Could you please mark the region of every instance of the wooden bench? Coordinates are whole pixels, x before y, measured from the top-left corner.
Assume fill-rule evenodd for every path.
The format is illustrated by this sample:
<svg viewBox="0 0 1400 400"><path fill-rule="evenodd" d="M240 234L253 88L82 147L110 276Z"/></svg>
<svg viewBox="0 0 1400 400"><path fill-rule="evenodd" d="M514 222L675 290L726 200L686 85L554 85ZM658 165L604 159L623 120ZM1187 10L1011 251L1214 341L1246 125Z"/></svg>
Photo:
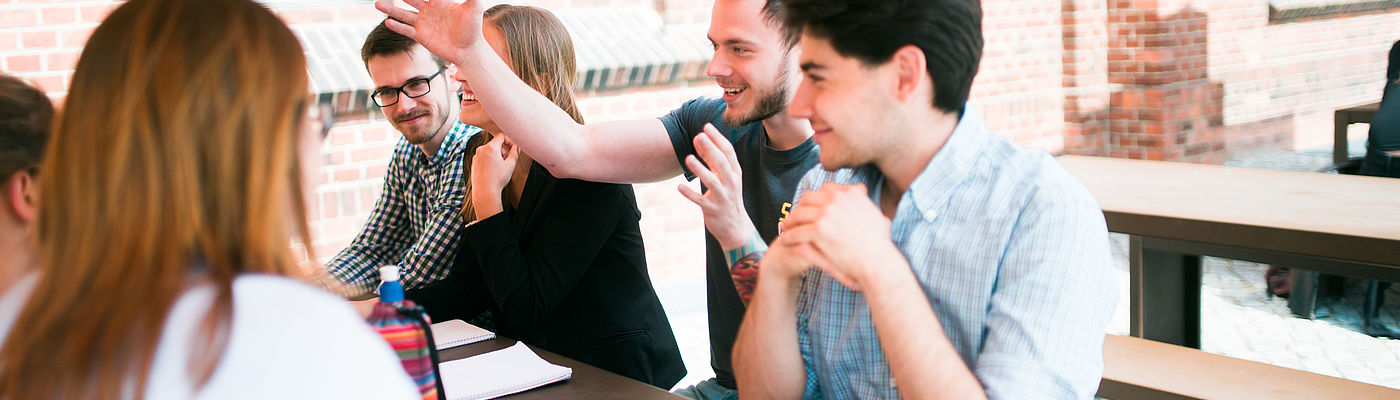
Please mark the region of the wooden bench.
<svg viewBox="0 0 1400 400"><path fill-rule="evenodd" d="M1336 399L1400 399L1400 390L1283 367L1208 353L1198 350L1129 336L1107 335L1104 346L1104 375L1097 395L1110 399Z"/></svg>

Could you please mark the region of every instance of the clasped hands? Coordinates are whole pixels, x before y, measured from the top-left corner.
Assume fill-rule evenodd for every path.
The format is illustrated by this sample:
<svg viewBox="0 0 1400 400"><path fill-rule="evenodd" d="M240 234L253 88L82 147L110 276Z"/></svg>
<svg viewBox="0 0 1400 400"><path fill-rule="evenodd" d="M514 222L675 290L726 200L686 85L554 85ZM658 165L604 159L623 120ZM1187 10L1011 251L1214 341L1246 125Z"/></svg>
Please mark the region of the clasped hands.
<svg viewBox="0 0 1400 400"><path fill-rule="evenodd" d="M816 190L803 195L783 224L783 233L771 244L760 266L760 279L795 279L811 267L819 268L850 289L861 291L874 272L904 264L903 256L891 241L891 222L869 197L867 187L863 184L847 185L827 183Z"/></svg>

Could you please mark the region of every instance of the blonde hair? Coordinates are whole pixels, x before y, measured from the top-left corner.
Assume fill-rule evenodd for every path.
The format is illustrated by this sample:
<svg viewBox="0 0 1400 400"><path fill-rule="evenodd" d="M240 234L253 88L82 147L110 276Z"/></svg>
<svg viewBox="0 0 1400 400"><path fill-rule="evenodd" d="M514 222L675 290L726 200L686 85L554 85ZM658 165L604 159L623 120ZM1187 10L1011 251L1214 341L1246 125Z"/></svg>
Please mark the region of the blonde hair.
<svg viewBox="0 0 1400 400"><path fill-rule="evenodd" d="M308 237L299 174L298 140L308 94L303 51L291 31L271 12L248 0L132 0L116 8L93 33L79 58L68 97L41 169L38 232L43 273L0 352L0 399L142 397L168 311L193 277L209 282L217 294L191 347L189 360L196 389L206 383L226 348L232 315L232 284L237 275L247 273L300 275L289 247L288 220L303 238Z"/></svg>
<svg viewBox="0 0 1400 400"><path fill-rule="evenodd" d="M548 11L537 7L500 4L492 7L484 12L483 21L496 27L505 39L509 66L521 80L553 102L580 124L585 122L578 109L572 90L577 77L576 59L571 38L561 21ZM469 175L471 168L471 159L477 148L490 140L491 135L480 135L468 142L463 169ZM470 197L471 183L465 176L466 182L464 205L461 213L465 221L476 220Z"/></svg>

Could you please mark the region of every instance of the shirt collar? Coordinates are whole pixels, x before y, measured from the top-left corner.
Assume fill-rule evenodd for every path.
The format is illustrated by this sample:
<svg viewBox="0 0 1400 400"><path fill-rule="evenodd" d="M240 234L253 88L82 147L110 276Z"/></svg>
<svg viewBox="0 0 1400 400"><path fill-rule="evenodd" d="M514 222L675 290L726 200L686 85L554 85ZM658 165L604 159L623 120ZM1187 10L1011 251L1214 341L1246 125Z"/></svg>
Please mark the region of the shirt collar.
<svg viewBox="0 0 1400 400"><path fill-rule="evenodd" d="M428 166L432 166L442 162L447 162L456 158L455 156L462 152L470 138L481 130L477 127L464 124L459 120L454 119L452 127L446 135L443 141L435 155L431 157L425 155L414 146L414 151L418 156L420 162Z"/></svg>
<svg viewBox="0 0 1400 400"><path fill-rule="evenodd" d="M931 221L936 218L938 212L949 200L959 185L966 180L991 133L983 124L978 114L965 104L961 118L949 138L921 173L915 178L906 194L912 198L918 210L926 221Z"/></svg>

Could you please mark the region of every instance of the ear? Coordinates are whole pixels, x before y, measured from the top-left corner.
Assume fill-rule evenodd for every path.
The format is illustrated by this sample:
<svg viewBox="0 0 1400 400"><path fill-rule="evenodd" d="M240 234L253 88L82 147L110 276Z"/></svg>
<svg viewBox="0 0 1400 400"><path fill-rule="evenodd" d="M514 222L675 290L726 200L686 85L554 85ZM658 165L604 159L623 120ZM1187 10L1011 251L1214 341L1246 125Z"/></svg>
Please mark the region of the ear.
<svg viewBox="0 0 1400 400"><path fill-rule="evenodd" d="M920 87L925 84L929 84L932 91L932 86L929 80L925 55L921 49L913 45L905 45L896 51L891 60L895 67L898 77L898 81L896 89L897 98L901 103L905 103L920 92ZM931 93L926 99L932 99Z"/></svg>
<svg viewBox="0 0 1400 400"><path fill-rule="evenodd" d="M453 94L460 89L461 82L457 81L456 79L458 68L455 64L451 64L449 63L443 73L446 78L447 86Z"/></svg>
<svg viewBox="0 0 1400 400"><path fill-rule="evenodd" d="M37 193L36 182L31 174L26 171L20 171L13 174L5 184L5 200L20 221L32 224L37 216Z"/></svg>

